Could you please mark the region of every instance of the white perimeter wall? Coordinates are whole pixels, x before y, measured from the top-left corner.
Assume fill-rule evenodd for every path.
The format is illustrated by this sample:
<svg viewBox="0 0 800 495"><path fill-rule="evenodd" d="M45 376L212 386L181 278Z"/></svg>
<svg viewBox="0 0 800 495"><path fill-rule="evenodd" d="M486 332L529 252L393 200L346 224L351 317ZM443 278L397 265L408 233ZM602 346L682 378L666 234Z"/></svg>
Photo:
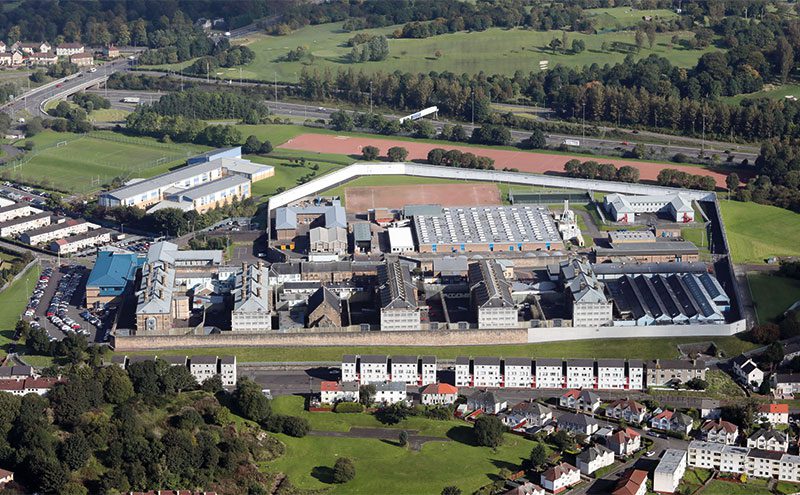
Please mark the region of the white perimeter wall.
<svg viewBox="0 0 800 495"><path fill-rule="evenodd" d="M271 197L268 206L269 211L306 197L313 195L360 176L381 175L402 175L490 182L578 189L626 194L651 195L674 193L678 192L694 200L715 200L715 192L680 189L658 186L573 178L512 172L466 169L411 163L377 162L379 163L357 163L335 171Z"/></svg>
<svg viewBox="0 0 800 495"><path fill-rule="evenodd" d="M729 324L689 325L659 325L628 327L590 327L532 328L528 329L528 343L539 343L574 340L652 337L688 337L711 336L730 336L747 330L746 320L740 320Z"/></svg>

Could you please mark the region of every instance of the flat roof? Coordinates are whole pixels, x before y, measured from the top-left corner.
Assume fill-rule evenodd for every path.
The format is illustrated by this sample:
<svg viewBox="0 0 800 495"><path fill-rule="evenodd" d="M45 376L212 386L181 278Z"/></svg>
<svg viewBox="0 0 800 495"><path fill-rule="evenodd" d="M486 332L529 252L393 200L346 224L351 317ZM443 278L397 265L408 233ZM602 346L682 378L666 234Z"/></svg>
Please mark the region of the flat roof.
<svg viewBox="0 0 800 495"><path fill-rule="evenodd" d="M273 171L275 168L269 165L255 163L247 159L223 157L211 161L220 160L224 168L235 174L244 174L253 175Z"/></svg>
<svg viewBox="0 0 800 495"><path fill-rule="evenodd" d="M665 473L669 474L673 473L684 460L687 455L686 451L675 449L667 449L664 453L657 466L654 472L661 473Z"/></svg>
<svg viewBox="0 0 800 495"><path fill-rule="evenodd" d="M413 250L414 245L411 227L394 227L392 228L387 228L386 231L389 237L389 242L392 249L399 248L407 248Z"/></svg>
<svg viewBox="0 0 800 495"><path fill-rule="evenodd" d="M694 243L687 241L655 241L657 242L629 243L617 244L610 248L607 248L595 246L595 251L597 255L613 256L662 254L670 254L674 253L689 254L699 254L699 250Z"/></svg>
<svg viewBox="0 0 800 495"><path fill-rule="evenodd" d="M371 241L371 228L369 222L356 222L352 223L354 239L355 242L367 242Z"/></svg>

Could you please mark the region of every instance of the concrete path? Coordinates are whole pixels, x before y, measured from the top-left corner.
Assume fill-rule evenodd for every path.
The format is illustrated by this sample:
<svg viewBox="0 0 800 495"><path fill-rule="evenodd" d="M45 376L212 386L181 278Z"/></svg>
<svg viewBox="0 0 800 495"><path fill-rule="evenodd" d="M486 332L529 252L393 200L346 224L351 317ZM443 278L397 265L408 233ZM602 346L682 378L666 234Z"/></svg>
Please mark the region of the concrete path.
<svg viewBox="0 0 800 495"><path fill-rule="evenodd" d="M398 428L375 428L353 427L348 432L336 431L320 431L316 430L309 432L310 435L317 436L343 438L355 438L376 439L390 442L397 444L400 432L405 431L408 435L408 443L411 449L416 451L420 450L424 443L433 441L444 442L450 442L448 438L418 435L418 430L403 430Z"/></svg>

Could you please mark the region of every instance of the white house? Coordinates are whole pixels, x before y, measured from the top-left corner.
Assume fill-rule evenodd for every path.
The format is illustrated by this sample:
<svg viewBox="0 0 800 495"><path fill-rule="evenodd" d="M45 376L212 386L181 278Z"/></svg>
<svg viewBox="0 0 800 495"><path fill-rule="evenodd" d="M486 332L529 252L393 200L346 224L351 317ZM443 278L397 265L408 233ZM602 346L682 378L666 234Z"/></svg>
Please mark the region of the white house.
<svg viewBox="0 0 800 495"><path fill-rule="evenodd" d="M627 388L630 390L644 390L644 381L645 373L644 362L641 360L628 360L627 365L628 372L627 381L628 383Z"/></svg>
<svg viewBox="0 0 800 495"><path fill-rule="evenodd" d="M612 402L606 407L605 412L606 416L627 421L627 422L640 423L644 420L647 410L645 406L631 399L625 398L627 399L619 399Z"/></svg>
<svg viewBox="0 0 800 495"><path fill-rule="evenodd" d="M780 424L788 424L789 414L789 405L787 404L769 403L771 404L762 404L758 406L756 417L759 422L767 422L774 426Z"/></svg>
<svg viewBox="0 0 800 495"><path fill-rule="evenodd" d="M437 382L437 360L435 356L422 356L420 359L421 371L420 380L420 385L429 385Z"/></svg>
<svg viewBox="0 0 800 495"><path fill-rule="evenodd" d="M590 359L575 359L566 361L566 387L579 389L584 388L594 388L596 384L595 380L594 365L594 360Z"/></svg>
<svg viewBox="0 0 800 495"><path fill-rule="evenodd" d="M627 388L628 384L625 372L625 361L621 359L601 359L597 361L597 388L606 390L623 389Z"/></svg>
<svg viewBox="0 0 800 495"><path fill-rule="evenodd" d="M403 382L409 385L417 385L419 381L418 364L419 361L417 356L391 356L390 361L390 381Z"/></svg>
<svg viewBox="0 0 800 495"><path fill-rule="evenodd" d="M652 428L668 431L680 432L687 434L691 431L693 424L693 419L684 413L676 412L668 410L665 410L653 417L650 421Z"/></svg>
<svg viewBox="0 0 800 495"><path fill-rule="evenodd" d="M748 437L747 442L747 447L765 450L786 452L788 450L789 442L787 435L781 431L775 430L771 430L759 429Z"/></svg>
<svg viewBox="0 0 800 495"><path fill-rule="evenodd" d="M390 378L388 368L388 358L384 355L364 355L360 357L360 381L362 384L377 383L382 383L388 381Z"/></svg>
<svg viewBox="0 0 800 495"><path fill-rule="evenodd" d="M573 389L562 395L559 400L559 406L567 408L592 413L598 409L601 403L600 397L589 390L581 390Z"/></svg>
<svg viewBox="0 0 800 495"><path fill-rule="evenodd" d="M504 358L504 386L507 388L531 388L534 380L532 361L530 358Z"/></svg>
<svg viewBox="0 0 800 495"><path fill-rule="evenodd" d="M576 413L565 413L557 418L558 430L565 430L574 434L583 434L589 436L595 433L599 427L599 423L593 418L584 414Z"/></svg>
<svg viewBox="0 0 800 495"><path fill-rule="evenodd" d="M743 473L746 471L747 457L750 449L744 447L740 447L713 442L695 441L690 442L688 449L688 455L687 462L689 466L704 469L717 469L722 472L727 473Z"/></svg>
<svg viewBox="0 0 800 495"><path fill-rule="evenodd" d="M553 415L551 409L533 400L527 400L514 405L510 410L511 414L523 418L525 421L527 426L538 427L543 426L552 420Z"/></svg>
<svg viewBox="0 0 800 495"><path fill-rule="evenodd" d="M407 397L406 387L405 383L399 382L385 382L381 383L374 383L376 393L375 391L374 402L381 404L388 405L406 401Z"/></svg>
<svg viewBox="0 0 800 495"><path fill-rule="evenodd" d="M359 381L357 370L357 357L354 355L344 355L342 359L341 372L341 378L343 382L348 382Z"/></svg>
<svg viewBox="0 0 800 495"><path fill-rule="evenodd" d="M677 488L685 472L687 464L687 452L675 449L667 449L661 458L653 474L653 491L664 493L673 493Z"/></svg>
<svg viewBox="0 0 800 495"><path fill-rule="evenodd" d="M776 397L786 398L790 399L794 397L794 394L800 394L800 373L785 374L779 373L775 375L774 383L775 381L775 392Z"/></svg>
<svg viewBox="0 0 800 495"><path fill-rule="evenodd" d="M459 387L471 387L473 383L472 379L472 375L470 371L470 358L461 356L456 358L454 369L455 371L455 385Z"/></svg>
<svg viewBox="0 0 800 495"><path fill-rule="evenodd" d="M446 405L453 404L456 400L458 396L458 388L449 384L443 383L433 383L424 387L421 392L421 403L425 405Z"/></svg>
<svg viewBox="0 0 800 495"><path fill-rule="evenodd" d="M535 382L536 388L564 388L563 360L559 359L536 359L535 364Z"/></svg>
<svg viewBox="0 0 800 495"><path fill-rule="evenodd" d="M580 473L579 469L565 462L561 462L545 471L541 474L541 484L543 488L549 492L556 494L561 492L574 485L580 482Z"/></svg>
<svg viewBox="0 0 800 495"><path fill-rule="evenodd" d="M643 213L665 213L672 221L683 223L694 221L694 210L689 198L681 194L671 194L652 196L637 196L617 194L608 194L604 200L604 205L607 212L614 222L633 223L636 219L636 215Z"/></svg>
<svg viewBox="0 0 800 495"><path fill-rule="evenodd" d="M502 493L502 495L545 495L545 489L529 481L525 481L525 482L514 487L509 490Z"/></svg>
<svg viewBox="0 0 800 495"><path fill-rule="evenodd" d="M324 381L320 383L320 401L324 404L334 404L341 401L356 402L359 400L359 384L353 381L339 383L334 381Z"/></svg>
<svg viewBox="0 0 800 495"><path fill-rule="evenodd" d="M738 426L727 421L721 420L711 420L704 423L701 428L701 430L707 442L720 443L730 445L734 445L738 436Z"/></svg>
<svg viewBox="0 0 800 495"><path fill-rule="evenodd" d="M475 392L467 398L467 408L471 411L481 410L489 414L496 414L507 408L507 402L496 398L495 394L489 391L482 390Z"/></svg>
<svg viewBox="0 0 800 495"><path fill-rule="evenodd" d="M734 376L738 382L746 385L756 390L761 384L764 378L764 373L758 367L754 361L746 356L740 355L732 360L732 368Z"/></svg>
<svg viewBox="0 0 800 495"><path fill-rule="evenodd" d="M641 448L641 435L631 428L625 428L616 431L606 438L606 446L610 448L616 456L630 456Z"/></svg>
<svg viewBox="0 0 800 495"><path fill-rule="evenodd" d="M501 387L503 384L503 377L501 373L501 362L499 357L477 357L473 359L473 386L478 387Z"/></svg>
<svg viewBox="0 0 800 495"><path fill-rule="evenodd" d="M579 470L582 474L589 475L602 468L610 465L614 463L614 453L609 449L600 445L595 445L588 447L576 457Z"/></svg>

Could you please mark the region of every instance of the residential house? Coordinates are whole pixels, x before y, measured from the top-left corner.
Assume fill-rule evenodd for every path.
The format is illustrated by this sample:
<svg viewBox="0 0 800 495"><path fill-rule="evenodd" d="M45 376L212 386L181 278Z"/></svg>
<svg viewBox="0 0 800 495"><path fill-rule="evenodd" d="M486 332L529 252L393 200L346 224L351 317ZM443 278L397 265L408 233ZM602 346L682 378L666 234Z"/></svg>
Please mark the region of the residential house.
<svg viewBox="0 0 800 495"><path fill-rule="evenodd" d="M536 359L535 364L535 384L536 388L564 388L564 382L563 361L560 359Z"/></svg>
<svg viewBox="0 0 800 495"><path fill-rule="evenodd" d="M341 378L343 382L347 382L352 381L359 382L360 378L357 371L357 356L353 355L344 355L342 359L341 374Z"/></svg>
<svg viewBox="0 0 800 495"><path fill-rule="evenodd" d="M685 383L694 378L705 379L708 368L705 362L701 360L654 360L647 364L647 385L659 387L671 385L677 383Z"/></svg>
<svg viewBox="0 0 800 495"><path fill-rule="evenodd" d="M84 53L85 49L84 45L80 43L61 43L56 48L56 55L60 57L74 55L72 54Z"/></svg>
<svg viewBox="0 0 800 495"><path fill-rule="evenodd" d="M518 403L511 407L510 412L512 414L523 418L528 426L537 427L543 426L552 420L552 413L551 409L531 399L529 400Z"/></svg>
<svg viewBox="0 0 800 495"><path fill-rule="evenodd" d="M335 404L343 401L352 402L356 402L360 399L359 390L359 386L357 382L351 381L346 382L322 381L320 384L320 401L324 404Z"/></svg>
<svg viewBox="0 0 800 495"><path fill-rule="evenodd" d="M29 54L27 59L31 65L55 65L58 61L58 57L54 54L47 53L41 52L43 53L35 53Z"/></svg>
<svg viewBox="0 0 800 495"><path fill-rule="evenodd" d="M645 495L647 491L647 481L648 475L647 471L636 469L627 469L618 480L611 495Z"/></svg>
<svg viewBox="0 0 800 495"><path fill-rule="evenodd" d="M14 67L20 65L24 62L24 58L21 52L17 51L6 52L0 53L0 66Z"/></svg>
<svg viewBox="0 0 800 495"><path fill-rule="evenodd" d="M757 389L763 381L764 377L764 373L758 367L754 361L746 356L740 355L732 360L732 368L734 376L738 382L747 385L753 389Z"/></svg>
<svg viewBox="0 0 800 495"><path fill-rule="evenodd" d="M532 388L534 379L532 361L530 358L504 358L504 388Z"/></svg>
<svg viewBox="0 0 800 495"><path fill-rule="evenodd" d="M788 424L789 414L789 404L769 403L771 404L762 404L758 406L756 416L758 421L763 422L767 422L774 426L780 424Z"/></svg>
<svg viewBox="0 0 800 495"><path fill-rule="evenodd" d="M594 368L594 360L590 359L573 359L566 362L566 388L580 389L584 388L591 389L596 387Z"/></svg>
<svg viewBox="0 0 800 495"><path fill-rule="evenodd" d="M785 453L780 451L764 450L756 448L738 447L716 443L693 441L688 448L688 465L709 470L716 469L723 473L742 474L752 477L775 479L781 481L796 482L800 481L800 456Z"/></svg>
<svg viewBox="0 0 800 495"><path fill-rule="evenodd" d="M472 411L481 410L489 414L496 414L507 408L507 401L500 400L490 391L480 390L475 392L467 398L467 408Z"/></svg>
<svg viewBox="0 0 800 495"><path fill-rule="evenodd" d="M641 435L634 430L627 427L616 431L606 438L606 446L612 450L615 455L623 457L631 455L641 448Z"/></svg>
<svg viewBox="0 0 800 495"><path fill-rule="evenodd" d="M687 454L687 463L690 467L713 470L716 469L724 473L744 473L746 470L746 459L750 449L742 447L738 447L715 442L695 441L689 443Z"/></svg>
<svg viewBox="0 0 800 495"><path fill-rule="evenodd" d="M573 389L562 395L559 400L559 405L562 407L590 413L594 413L599 407L601 403L600 397L595 393L588 390L581 390Z"/></svg>
<svg viewBox="0 0 800 495"><path fill-rule="evenodd" d="M567 431L576 434L581 434L590 436L598 430L599 426L598 421L591 417L584 414L576 413L565 413L557 418L558 429Z"/></svg>
<svg viewBox="0 0 800 495"><path fill-rule="evenodd" d="M525 481L524 483L518 484L507 491L503 492L502 491L502 495L545 495L545 489L529 481Z"/></svg>
<svg viewBox="0 0 800 495"><path fill-rule="evenodd" d="M552 493L557 494L579 483L580 481L580 470L577 468L565 462L561 462L541 473L541 484L544 489Z"/></svg>
<svg viewBox="0 0 800 495"><path fill-rule="evenodd" d="M309 298L307 302L307 327L310 328L342 327L342 307L340 298L331 290L323 286L316 290Z"/></svg>
<svg viewBox="0 0 800 495"><path fill-rule="evenodd" d="M108 59L112 59L116 58L120 56L120 52L118 48L116 46L112 45L108 45L103 48L103 56Z"/></svg>
<svg viewBox="0 0 800 495"><path fill-rule="evenodd" d="M624 389L628 387L628 383L625 372L625 361L621 359L599 359L597 362L597 388L607 390L620 389Z"/></svg>
<svg viewBox="0 0 800 495"><path fill-rule="evenodd" d="M738 436L738 426L727 421L721 420L709 420L704 423L701 428L701 431L707 442L720 443L728 445L734 445Z"/></svg>
<svg viewBox="0 0 800 495"><path fill-rule="evenodd" d="M420 385L429 385L437 382L437 361L436 356L422 356L420 359Z"/></svg>
<svg viewBox="0 0 800 495"><path fill-rule="evenodd" d="M406 387L405 383L399 382L384 382L382 383L374 383L375 391L374 402L380 404L388 405L406 401L407 397Z"/></svg>
<svg viewBox="0 0 800 495"><path fill-rule="evenodd" d="M614 453L610 450L602 445L596 444L587 448L577 455L576 459L578 467L581 473L585 475L589 475L602 468L610 465L614 463Z"/></svg>
<svg viewBox="0 0 800 495"><path fill-rule="evenodd" d="M477 357L473 359L473 386L478 387L503 387L503 376L501 373L501 362L500 358L494 357Z"/></svg>
<svg viewBox="0 0 800 495"><path fill-rule="evenodd" d="M390 381L402 382L408 385L417 385L419 381L418 364L419 360L417 356L391 356L390 361Z"/></svg>
<svg viewBox="0 0 800 495"><path fill-rule="evenodd" d="M787 452L789 444L788 436L783 432L772 429L768 430L764 429L759 429L748 437L747 442L747 447L765 450Z"/></svg>
<svg viewBox="0 0 800 495"><path fill-rule="evenodd" d="M703 398L705 399L701 399L699 409L701 419L719 419L721 416L721 404L719 400L707 399Z"/></svg>
<svg viewBox="0 0 800 495"><path fill-rule="evenodd" d="M431 383L423 388L420 393L421 397L421 403L425 405L447 405L452 404L458 399L458 388L449 384L443 383Z"/></svg>
<svg viewBox="0 0 800 495"><path fill-rule="evenodd" d="M776 397L785 398L793 398L795 394L800 394L800 373L793 373L789 374L777 373L774 378L775 386L775 392Z"/></svg>
<svg viewBox="0 0 800 495"><path fill-rule="evenodd" d="M746 472L749 476L753 476L763 478L771 478L780 473L780 467L781 461L785 454L779 451L751 449L746 458Z"/></svg>
<svg viewBox="0 0 800 495"><path fill-rule="evenodd" d="M645 375L646 377L644 361L631 359L627 363L627 368L628 372L627 379L627 388L630 390L643 390L645 387Z"/></svg>
<svg viewBox="0 0 800 495"><path fill-rule="evenodd" d="M454 369L455 369L455 385L459 387L471 387L473 384L471 369L471 361L469 357L460 356L456 358Z"/></svg>
<svg viewBox="0 0 800 495"><path fill-rule="evenodd" d="M237 360L236 356L219 356L219 372L223 387L234 387L237 383Z"/></svg>
<svg viewBox="0 0 800 495"><path fill-rule="evenodd" d="M218 360L217 356L192 356L190 359L189 370L196 380L198 384L202 384L206 380L218 374Z"/></svg>
<svg viewBox="0 0 800 495"><path fill-rule="evenodd" d="M36 52L43 53L48 53L52 48L50 44L46 42L22 42L18 41L12 45L11 50L19 50L26 54L32 54Z"/></svg>
<svg viewBox="0 0 800 495"><path fill-rule="evenodd" d="M631 399L626 398L615 400L606 407L605 412L606 416L617 419L624 420L630 423L640 423L644 421L647 410L645 406Z"/></svg>
<svg viewBox="0 0 800 495"><path fill-rule="evenodd" d="M686 414L669 410L665 410L651 418L650 423L652 428L668 431L677 432L687 434L691 431L693 424L693 419Z"/></svg>
<svg viewBox="0 0 800 495"><path fill-rule="evenodd" d="M390 380L390 377L388 367L388 358L384 355L364 355L360 357L360 382L363 384L378 383L382 383Z"/></svg>
<svg viewBox="0 0 800 495"><path fill-rule="evenodd" d="M672 449L667 449L661 458L653 474L653 491L663 493L674 493L676 490L685 472L687 464L687 452L682 450Z"/></svg>

